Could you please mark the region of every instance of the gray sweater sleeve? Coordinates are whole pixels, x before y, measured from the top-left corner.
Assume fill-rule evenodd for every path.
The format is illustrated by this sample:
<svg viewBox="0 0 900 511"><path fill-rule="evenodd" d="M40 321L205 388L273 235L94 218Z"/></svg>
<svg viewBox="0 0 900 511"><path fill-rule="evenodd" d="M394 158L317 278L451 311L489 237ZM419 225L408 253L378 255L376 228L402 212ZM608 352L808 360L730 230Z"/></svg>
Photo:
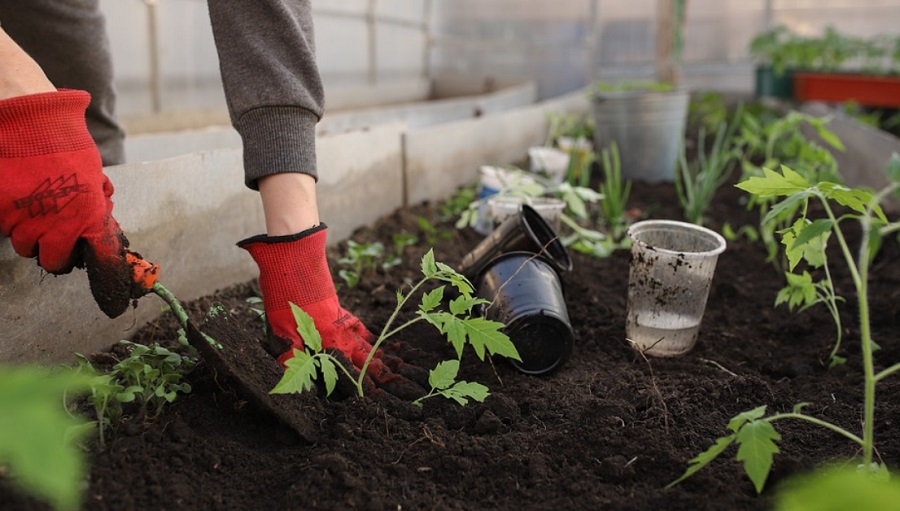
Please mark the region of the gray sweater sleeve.
<svg viewBox="0 0 900 511"><path fill-rule="evenodd" d="M231 122L242 138L246 185L257 190L257 180L268 175L287 172L307 173L317 178L315 147L315 126L324 111L324 91L315 58L314 36L310 0L207 0Z"/></svg>

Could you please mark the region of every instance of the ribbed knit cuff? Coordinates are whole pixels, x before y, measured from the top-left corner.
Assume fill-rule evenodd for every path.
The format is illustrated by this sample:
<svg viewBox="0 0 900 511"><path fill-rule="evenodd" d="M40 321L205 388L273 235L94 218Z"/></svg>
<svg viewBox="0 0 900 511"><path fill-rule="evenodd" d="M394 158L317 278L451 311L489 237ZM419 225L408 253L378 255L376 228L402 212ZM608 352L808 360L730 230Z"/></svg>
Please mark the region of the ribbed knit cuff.
<svg viewBox="0 0 900 511"><path fill-rule="evenodd" d="M315 148L315 127L319 117L310 111L300 107L273 106L254 109L241 116L234 125L242 138L245 174L245 183L250 189L258 190L257 180L270 175L291 172L308 174L318 179Z"/></svg>
<svg viewBox="0 0 900 511"><path fill-rule="evenodd" d="M0 101L0 158L19 158L74 151L94 147L95 143L87 129L85 118L85 111L90 101L90 95L85 91L61 89L55 92L48 92L15 97Z"/></svg>

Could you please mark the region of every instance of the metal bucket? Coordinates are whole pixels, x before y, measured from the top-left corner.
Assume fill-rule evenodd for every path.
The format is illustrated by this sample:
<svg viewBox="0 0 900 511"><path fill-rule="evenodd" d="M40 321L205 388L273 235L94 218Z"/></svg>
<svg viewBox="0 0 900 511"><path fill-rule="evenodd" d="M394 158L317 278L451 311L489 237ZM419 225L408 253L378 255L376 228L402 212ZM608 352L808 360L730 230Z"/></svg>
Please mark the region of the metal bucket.
<svg viewBox="0 0 900 511"><path fill-rule="evenodd" d="M651 183L674 181L675 166L683 139L687 114L689 94L685 89L661 92L650 91L597 92L592 96L592 105L595 123L594 139L597 152L610 146L613 141L617 144L621 160L621 174L624 179L639 180Z"/></svg>

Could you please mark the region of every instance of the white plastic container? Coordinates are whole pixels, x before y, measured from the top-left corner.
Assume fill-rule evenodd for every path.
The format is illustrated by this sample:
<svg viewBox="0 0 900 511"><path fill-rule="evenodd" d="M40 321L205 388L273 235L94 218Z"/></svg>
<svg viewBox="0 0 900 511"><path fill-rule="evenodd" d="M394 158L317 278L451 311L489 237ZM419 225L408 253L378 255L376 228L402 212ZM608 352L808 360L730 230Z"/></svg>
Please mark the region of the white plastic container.
<svg viewBox="0 0 900 511"><path fill-rule="evenodd" d="M647 355L667 357L681 355L691 350L696 343L718 257L726 249L726 241L721 235L709 229L689 223L667 220L648 220L633 224L627 231L632 241L632 257L629 274L626 326L626 338L632 342L634 348Z"/></svg>
<svg viewBox="0 0 900 511"><path fill-rule="evenodd" d="M499 195L488 199L489 212L492 222L492 228L498 225L509 217L518 213L522 208L522 204L526 203L530 206L558 233L561 226L561 215L565 207L565 202L560 199L544 197L534 198L528 198L513 196L505 196Z"/></svg>
<svg viewBox="0 0 900 511"><path fill-rule="evenodd" d="M528 153L530 166L530 171L539 174L545 174L551 178L553 182L559 184L565 180L569 165L570 159L570 155L563 151L555 148L543 146L536 146L528 149Z"/></svg>
<svg viewBox="0 0 900 511"><path fill-rule="evenodd" d="M521 170L484 165L479 168L479 177L478 198L481 202L479 206L477 219L473 227L476 232L486 235L492 231L493 227L488 199L494 195L514 189L519 186L533 184L536 180Z"/></svg>

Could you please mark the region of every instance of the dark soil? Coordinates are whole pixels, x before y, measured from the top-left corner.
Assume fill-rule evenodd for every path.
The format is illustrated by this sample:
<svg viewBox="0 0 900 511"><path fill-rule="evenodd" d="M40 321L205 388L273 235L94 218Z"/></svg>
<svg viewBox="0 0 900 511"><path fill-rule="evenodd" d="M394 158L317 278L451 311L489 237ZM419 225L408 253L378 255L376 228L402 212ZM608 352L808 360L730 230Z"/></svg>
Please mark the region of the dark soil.
<svg viewBox="0 0 900 511"><path fill-rule="evenodd" d="M784 277L766 260L763 246L736 239L720 257L697 347L686 356L646 359L631 349L624 337L629 253L623 250L604 260L571 253L575 268L562 279L575 338L574 354L560 370L550 376L525 376L499 358L483 364L468 350L463 358L460 378L485 384L492 390L486 401L462 407L441 398L429 399L422 410L388 395L353 398L284 398L279 405L297 407L281 421L263 410L209 358L188 377L194 391L177 399L155 422L123 426L105 448L94 453L85 510L413 509L430 510L610 509L623 510L769 510L779 485L788 477L829 461L858 456L857 445L820 427L790 420L776 423L783 439L764 493L759 497L731 451L680 485L664 488L684 471L688 461L724 434L730 417L763 404L771 411L789 411L795 403L808 402L805 411L860 434L863 397L862 374L853 288L845 270L836 270L837 291L844 296L844 365L828 370L824 364L835 338L834 325L823 307L797 315L773 304ZM875 354L879 368L900 361L897 304L900 299L900 251L892 238L875 261L870 285L874 336L883 349ZM427 246L407 247L402 267L367 276L357 289L339 289L343 305L374 329L380 329L394 309L396 290L419 278L419 262ZM434 220L437 208L426 204L397 212L356 233L354 240L390 242L390 235L404 230L425 236L415 219L423 215L453 235L435 242L436 259L454 266L481 239L476 233ZM875 430L878 453L890 467L900 466L900 378L879 383ZM245 300L259 293L253 281L188 304L197 322L215 301L224 304L236 331L259 337L264 325ZM432 327L419 323L399 334L387 348L411 363L430 368L454 352ZM671 185L635 184L629 205L654 218L682 218ZM709 214L712 229L755 223L757 217L743 208L743 192L726 186ZM176 337L173 319L165 317L142 330L133 340L169 342ZM11 511L45 508L0 482L0 508ZM262 360L256 383L270 386L274 361L260 356L259 346L246 346L246 360ZM335 262L341 246L330 254Z"/></svg>

